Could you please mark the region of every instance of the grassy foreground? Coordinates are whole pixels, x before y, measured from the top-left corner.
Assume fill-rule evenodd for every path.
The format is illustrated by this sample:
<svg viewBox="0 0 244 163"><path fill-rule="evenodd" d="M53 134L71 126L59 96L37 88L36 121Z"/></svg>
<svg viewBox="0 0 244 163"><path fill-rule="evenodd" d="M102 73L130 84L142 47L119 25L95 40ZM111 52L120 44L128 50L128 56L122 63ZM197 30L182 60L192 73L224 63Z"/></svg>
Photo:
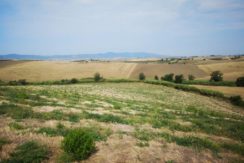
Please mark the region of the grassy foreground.
<svg viewBox="0 0 244 163"><path fill-rule="evenodd" d="M63 85L40 85L18 86L0 86L0 141L1 149L0 158L3 160L13 160L14 152L21 147L21 142L26 142L32 140L46 146L52 153L41 157L53 161L61 161L64 156L61 148L61 140L65 136L74 128L88 128L93 131L97 141L96 146L97 150L88 160L88 162L94 162L94 160L107 161L113 157L114 162L125 161L123 156L126 152L128 159L141 162L148 162L149 157L151 162L165 162L169 161L178 162L193 162L194 159L213 162L232 161L244 161L244 125L243 110L230 104L224 100L206 97L199 94L195 94L160 85L155 85L140 83L129 82L127 83L90 83ZM175 151L180 154L174 155ZM109 154L109 158L104 156Z"/></svg>

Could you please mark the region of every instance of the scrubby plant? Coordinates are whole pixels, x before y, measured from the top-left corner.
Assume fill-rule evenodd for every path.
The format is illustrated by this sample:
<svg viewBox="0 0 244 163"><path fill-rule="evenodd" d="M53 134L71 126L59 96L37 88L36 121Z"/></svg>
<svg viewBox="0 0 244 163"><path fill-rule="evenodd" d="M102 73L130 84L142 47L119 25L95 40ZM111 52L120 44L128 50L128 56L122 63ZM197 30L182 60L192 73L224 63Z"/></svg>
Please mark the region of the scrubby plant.
<svg viewBox="0 0 244 163"><path fill-rule="evenodd" d="M219 82L219 81L223 81L223 73L219 71L216 71L212 72L210 76L211 76L210 81Z"/></svg>
<svg viewBox="0 0 244 163"><path fill-rule="evenodd" d="M169 81L173 81L174 75L175 74L172 73L164 75L164 80Z"/></svg>
<svg viewBox="0 0 244 163"><path fill-rule="evenodd" d="M159 80L158 76L156 74L154 78L155 80Z"/></svg>
<svg viewBox="0 0 244 163"><path fill-rule="evenodd" d="M188 80L192 80L191 81L195 79L195 76L194 76L190 74L188 76Z"/></svg>
<svg viewBox="0 0 244 163"><path fill-rule="evenodd" d="M164 76L160 76L162 77L159 79L164 80Z"/></svg>
<svg viewBox="0 0 244 163"><path fill-rule="evenodd" d="M236 85L236 86L240 87L244 87L244 76L242 77L237 78L236 83L235 81Z"/></svg>
<svg viewBox="0 0 244 163"><path fill-rule="evenodd" d="M242 104L242 100L241 96L237 95L239 96L231 96L230 99L231 103L233 103L235 105L241 105Z"/></svg>
<svg viewBox="0 0 244 163"><path fill-rule="evenodd" d="M182 83L184 79L184 78L183 74L179 75L176 75L175 78L175 83Z"/></svg>
<svg viewBox="0 0 244 163"><path fill-rule="evenodd" d="M73 77L70 81L70 83L75 84L73 83L78 83L78 79L74 78Z"/></svg>
<svg viewBox="0 0 244 163"><path fill-rule="evenodd" d="M140 73L139 76L139 80L145 80L146 77L144 73Z"/></svg>
<svg viewBox="0 0 244 163"><path fill-rule="evenodd" d="M64 139L62 142L62 149L67 153L75 160L83 160L88 158L95 150L95 140L90 131L85 129L75 129L71 131L70 131L68 135L64 137Z"/></svg>
<svg viewBox="0 0 244 163"><path fill-rule="evenodd" d="M94 80L97 82L101 80L102 79L102 75L101 77L100 72L99 74L98 72L94 74Z"/></svg>
<svg viewBox="0 0 244 163"><path fill-rule="evenodd" d="M41 145L37 142L33 141L29 141L17 146L17 147L14 151L14 152L10 154L10 158L5 162L18 163L40 163L44 160L46 160L49 158L49 154L50 152L46 146L42 145Z"/></svg>

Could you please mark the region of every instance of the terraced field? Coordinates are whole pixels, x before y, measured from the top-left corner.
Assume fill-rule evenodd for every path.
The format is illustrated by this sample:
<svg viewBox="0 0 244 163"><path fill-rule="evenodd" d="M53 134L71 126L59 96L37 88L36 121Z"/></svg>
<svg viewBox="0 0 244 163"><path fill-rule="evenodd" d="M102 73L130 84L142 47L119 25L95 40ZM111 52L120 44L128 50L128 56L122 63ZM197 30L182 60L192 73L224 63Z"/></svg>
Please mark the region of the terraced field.
<svg viewBox="0 0 244 163"><path fill-rule="evenodd" d="M13 153L20 144L30 140L34 140L48 147L49 154L45 161L48 162L63 162L62 155L61 142L66 134L73 128L89 128L99 134L96 143L96 150L85 162L244 162L244 111L240 108L232 105L224 101L178 90L172 88L161 86L142 83L89 83L91 84L31 86L0 86L0 161L13 157Z"/></svg>

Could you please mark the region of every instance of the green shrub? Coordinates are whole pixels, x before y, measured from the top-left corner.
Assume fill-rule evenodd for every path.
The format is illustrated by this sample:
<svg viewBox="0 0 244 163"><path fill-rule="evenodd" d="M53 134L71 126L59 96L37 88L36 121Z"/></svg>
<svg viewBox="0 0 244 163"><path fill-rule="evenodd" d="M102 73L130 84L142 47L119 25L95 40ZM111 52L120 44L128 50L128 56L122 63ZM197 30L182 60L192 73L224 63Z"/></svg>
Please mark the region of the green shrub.
<svg viewBox="0 0 244 163"><path fill-rule="evenodd" d="M101 77L100 73L96 73L95 72L94 77L95 82L97 82L101 80L102 79L102 75Z"/></svg>
<svg viewBox="0 0 244 163"><path fill-rule="evenodd" d="M223 73L219 71L215 71L211 73L211 76L210 81L218 82L223 80Z"/></svg>
<svg viewBox="0 0 244 163"><path fill-rule="evenodd" d="M244 77L240 77L238 78L237 79L235 83L236 83L236 86L240 87L244 87Z"/></svg>
<svg viewBox="0 0 244 163"><path fill-rule="evenodd" d="M50 157L48 156L50 151L48 150L46 146L42 145L41 145L37 142L33 141L29 141L17 146L17 147L14 152L10 154L10 158L5 162L16 163L40 163L44 160L46 160Z"/></svg>
<svg viewBox="0 0 244 163"><path fill-rule="evenodd" d="M154 78L155 80L159 80L158 76L156 74Z"/></svg>
<svg viewBox="0 0 244 163"><path fill-rule="evenodd" d="M231 103L235 105L241 105L243 101L242 100L241 96L237 95L239 96L231 96L230 99Z"/></svg>
<svg viewBox="0 0 244 163"><path fill-rule="evenodd" d="M188 76L188 80L192 80L191 81L195 79L195 76L194 76L190 74Z"/></svg>
<svg viewBox="0 0 244 163"><path fill-rule="evenodd" d="M68 135L66 136L62 142L62 149L67 153L72 156L73 159L76 160L83 160L88 158L95 150L95 140L90 131L89 130L81 129L75 129L71 131L70 131Z"/></svg>
<svg viewBox="0 0 244 163"><path fill-rule="evenodd" d="M74 78L73 77L70 81L70 83L75 84L73 83L78 83L78 79Z"/></svg>
<svg viewBox="0 0 244 163"><path fill-rule="evenodd" d="M163 79L166 81L173 81L174 75L175 74L172 73L164 75Z"/></svg>
<svg viewBox="0 0 244 163"><path fill-rule="evenodd" d="M175 78L175 83L182 83L184 79L184 77L181 73L181 75L176 75Z"/></svg>
<svg viewBox="0 0 244 163"><path fill-rule="evenodd" d="M139 76L139 80L145 80L145 78L146 78L144 73L140 73Z"/></svg>

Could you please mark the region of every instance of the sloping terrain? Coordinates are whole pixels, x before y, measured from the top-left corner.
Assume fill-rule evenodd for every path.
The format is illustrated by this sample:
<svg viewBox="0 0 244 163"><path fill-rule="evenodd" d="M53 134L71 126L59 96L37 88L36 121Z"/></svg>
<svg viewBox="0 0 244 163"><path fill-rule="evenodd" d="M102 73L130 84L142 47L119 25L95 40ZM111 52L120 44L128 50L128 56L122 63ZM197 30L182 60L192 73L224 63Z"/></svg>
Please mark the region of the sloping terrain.
<svg viewBox="0 0 244 163"><path fill-rule="evenodd" d="M91 155L85 162L166 162L244 162L244 127L244 110L224 101L217 99L186 92L167 87L142 83L91 83L89 84L63 85L57 86L53 85L39 86L0 86L0 139L8 139L8 143L1 145L0 152L0 158L3 159L10 157L10 153L14 151L16 146L28 140L35 140L48 146L51 151L48 162L57 162L62 154L61 146L61 142L66 132L73 128L89 127L101 134L99 141L96 142L96 152ZM60 132L60 125L64 126Z"/></svg>
<svg viewBox="0 0 244 163"><path fill-rule="evenodd" d="M130 77L133 78L138 78L138 74L142 72L149 78L154 78L155 75L162 76L166 75L164 74L174 73L175 75L182 74L186 77L190 74L191 74L198 78L206 76L207 74L196 66L197 65L191 64L156 64L151 63L147 64L137 64L137 65L134 70Z"/></svg>
<svg viewBox="0 0 244 163"><path fill-rule="evenodd" d="M236 62L225 62L219 63L201 64L197 66L207 74L211 74L211 72L218 70L222 72L224 75L224 80L234 80L234 81L239 77L244 76L244 61L240 61ZM208 75L202 78L203 79L208 79L211 77Z"/></svg>

